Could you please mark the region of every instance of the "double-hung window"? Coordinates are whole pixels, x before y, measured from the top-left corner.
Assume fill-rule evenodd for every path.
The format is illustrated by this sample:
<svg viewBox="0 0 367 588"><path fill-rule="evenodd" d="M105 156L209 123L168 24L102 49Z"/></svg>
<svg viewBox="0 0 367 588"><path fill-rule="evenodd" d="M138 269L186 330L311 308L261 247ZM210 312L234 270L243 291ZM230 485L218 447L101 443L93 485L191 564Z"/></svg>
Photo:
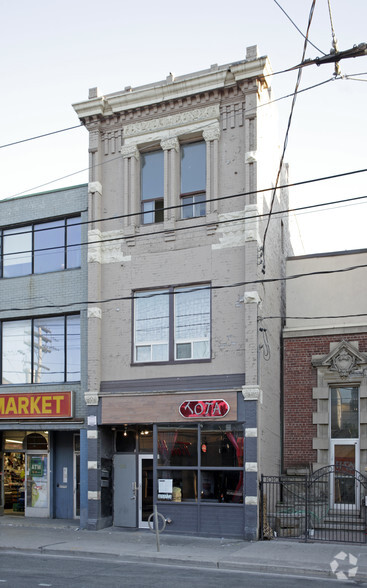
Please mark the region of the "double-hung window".
<svg viewBox="0 0 367 588"><path fill-rule="evenodd" d="M147 153L141 153L141 201L142 223L145 224L163 222L164 218L164 154L162 150L158 150Z"/></svg>
<svg viewBox="0 0 367 588"><path fill-rule="evenodd" d="M204 141L191 143L181 145L181 215L183 219L202 216L206 215L206 146Z"/></svg>
<svg viewBox="0 0 367 588"><path fill-rule="evenodd" d="M2 277L7 278L28 275L33 273L37 274L65 270L63 269L81 267L81 220L78 216L69 218L23 226L2 231Z"/></svg>
<svg viewBox="0 0 367 588"><path fill-rule="evenodd" d="M178 362L190 360L210 360L211 299L209 286L199 286L181 287L150 291L136 292L134 298L134 363L159 362Z"/></svg>
<svg viewBox="0 0 367 588"><path fill-rule="evenodd" d="M80 381L80 315L66 315L6 321L2 322L2 384L21 384L63 382Z"/></svg>

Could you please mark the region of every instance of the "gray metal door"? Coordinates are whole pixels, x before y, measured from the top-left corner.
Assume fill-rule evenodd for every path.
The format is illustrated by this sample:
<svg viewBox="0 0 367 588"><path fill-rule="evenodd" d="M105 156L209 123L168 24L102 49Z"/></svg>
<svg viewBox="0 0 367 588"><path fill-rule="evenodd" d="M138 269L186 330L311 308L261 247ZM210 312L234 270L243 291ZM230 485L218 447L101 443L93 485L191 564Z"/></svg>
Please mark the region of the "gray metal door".
<svg viewBox="0 0 367 588"><path fill-rule="evenodd" d="M136 455L115 454L114 459L114 491L113 495L114 513L114 525L125 527L137 527L137 505L136 496L137 492L136 473Z"/></svg>

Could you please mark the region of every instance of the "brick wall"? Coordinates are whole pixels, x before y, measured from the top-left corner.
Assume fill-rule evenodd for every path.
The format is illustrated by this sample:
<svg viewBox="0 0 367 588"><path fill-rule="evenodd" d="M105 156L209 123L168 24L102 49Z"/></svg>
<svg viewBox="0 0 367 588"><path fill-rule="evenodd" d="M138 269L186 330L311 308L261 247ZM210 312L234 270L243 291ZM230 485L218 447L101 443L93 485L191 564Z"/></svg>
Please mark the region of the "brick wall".
<svg viewBox="0 0 367 588"><path fill-rule="evenodd" d="M291 467L301 467L317 461L316 451L312 447L312 441L316 434L316 425L313 425L312 418L313 414L316 410L316 401L312 397L312 390L317 384L317 369L312 367L311 360L313 355L327 355L330 351L330 342L351 341L359 341L359 351L367 353L367 334L362 334L313 336L284 339L284 440L283 444L284 458L284 469Z"/></svg>

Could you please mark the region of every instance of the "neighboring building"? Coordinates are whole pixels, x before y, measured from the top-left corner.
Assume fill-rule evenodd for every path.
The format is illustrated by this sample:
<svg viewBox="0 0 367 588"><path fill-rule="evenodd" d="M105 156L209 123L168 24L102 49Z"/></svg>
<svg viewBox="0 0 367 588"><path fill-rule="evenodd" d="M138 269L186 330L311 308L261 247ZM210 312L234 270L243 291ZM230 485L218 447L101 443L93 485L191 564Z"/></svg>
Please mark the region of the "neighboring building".
<svg viewBox="0 0 367 588"><path fill-rule="evenodd" d="M84 390L86 386L86 357L80 350L86 347L87 329L86 315L87 281L86 248L81 245L87 241L87 226L80 223L87 220L87 185L0 201L1 272L0 277L1 380L0 401L0 437L1 491L0 514L17 513L32 517L68 518L85 517L87 492L87 464Z"/></svg>
<svg viewBox="0 0 367 588"><path fill-rule="evenodd" d="M367 250L360 250L290 258L287 262L287 276L302 275L298 278L287 281L287 318L284 335L284 471L292 475L310 473L326 468L335 479L331 482L329 500L331 509L339 508L343 505L359 510L359 481L362 485L366 482L358 473L365 475L367 468L367 319L364 287L366 280ZM356 469L356 484L351 476Z"/></svg>
<svg viewBox="0 0 367 588"><path fill-rule="evenodd" d="M90 90L89 100L73 105L90 134L88 293L88 315L88 469L88 527L116 526L145 528L155 503L161 513L172 521L167 531L219 536L257 537L258 516L258 477L261 472L280 473L280 319L261 324L261 315L280 315L284 304L280 282L258 283L263 277L259 261L265 215L269 208L271 192L256 193L274 184L280 157L268 75L271 71L266 57L258 57L256 47L249 47L245 60L190 74L102 96L96 88ZM279 277L284 273L288 242L287 223L274 216L268 231L266 277ZM288 209L287 194L279 190L273 210Z"/></svg>

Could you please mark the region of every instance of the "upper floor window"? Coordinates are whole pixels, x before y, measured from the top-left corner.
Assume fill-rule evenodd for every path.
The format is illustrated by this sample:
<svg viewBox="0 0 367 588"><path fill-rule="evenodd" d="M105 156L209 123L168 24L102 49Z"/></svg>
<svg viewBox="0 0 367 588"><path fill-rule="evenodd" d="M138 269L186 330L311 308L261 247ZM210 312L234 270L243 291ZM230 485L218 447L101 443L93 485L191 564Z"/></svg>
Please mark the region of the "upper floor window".
<svg viewBox="0 0 367 588"><path fill-rule="evenodd" d="M210 359L210 342L211 312L210 291L207 286L191 286L176 288L139 292L135 294L134 315L134 362L166 362Z"/></svg>
<svg viewBox="0 0 367 588"><path fill-rule="evenodd" d="M330 397L331 405L331 438L342 438L347 439L359 437L359 389L356 387L339 387L337 388L331 388L331 393Z"/></svg>
<svg viewBox="0 0 367 588"><path fill-rule="evenodd" d="M206 212L206 146L204 141L191 143L181 145L181 195L182 217L183 219L201 216L205 216Z"/></svg>
<svg viewBox="0 0 367 588"><path fill-rule="evenodd" d="M164 218L164 154L162 150L158 150L151 152L141 154L141 200L142 222L144 224L163 222Z"/></svg>
<svg viewBox="0 0 367 588"><path fill-rule="evenodd" d="M9 229L3 229L2 234L2 277L7 278L28 275L34 273L43 273L63 270L67 268L75 268L81 266L81 231L80 216L40 223Z"/></svg>
<svg viewBox="0 0 367 588"><path fill-rule="evenodd" d="M80 381L80 315L68 315L66 316L56 316L6 321L2 322L2 344L1 348L2 366L2 384L22 384Z"/></svg>

